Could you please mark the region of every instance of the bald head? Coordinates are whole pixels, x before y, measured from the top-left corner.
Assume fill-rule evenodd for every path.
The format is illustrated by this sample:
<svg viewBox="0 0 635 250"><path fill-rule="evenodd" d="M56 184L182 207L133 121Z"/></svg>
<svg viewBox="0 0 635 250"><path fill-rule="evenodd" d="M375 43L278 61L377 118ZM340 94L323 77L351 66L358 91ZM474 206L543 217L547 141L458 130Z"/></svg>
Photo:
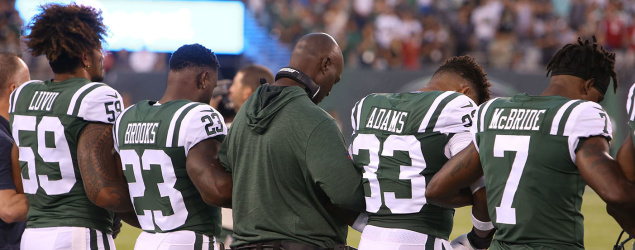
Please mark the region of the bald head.
<svg viewBox="0 0 635 250"><path fill-rule="evenodd" d="M297 69L309 76L316 84L320 86L320 90L313 101L318 104L331 90L334 84L339 81L343 70L343 56L340 48L334 38L325 33L311 33L302 37L295 46L290 59L289 66Z"/></svg>
<svg viewBox="0 0 635 250"><path fill-rule="evenodd" d="M304 64L306 59L315 59L326 56L339 54L341 57L341 52L339 47L333 37L325 33L311 33L302 37L295 46L291 56L290 66L296 68Z"/></svg>

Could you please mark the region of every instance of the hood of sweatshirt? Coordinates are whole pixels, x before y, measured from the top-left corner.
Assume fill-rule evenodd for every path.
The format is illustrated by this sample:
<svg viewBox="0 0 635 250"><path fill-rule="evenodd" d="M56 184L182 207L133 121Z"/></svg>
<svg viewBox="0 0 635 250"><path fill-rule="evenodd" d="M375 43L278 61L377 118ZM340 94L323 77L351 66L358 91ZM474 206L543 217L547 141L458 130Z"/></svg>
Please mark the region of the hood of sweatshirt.
<svg viewBox="0 0 635 250"><path fill-rule="evenodd" d="M295 86L272 86L268 84L265 84L258 88L247 103L241 108L246 108L246 115L248 119L248 126L255 132L259 134L265 133L271 122L277 114L285 105L294 100L303 96L307 96L307 93L302 88Z"/></svg>

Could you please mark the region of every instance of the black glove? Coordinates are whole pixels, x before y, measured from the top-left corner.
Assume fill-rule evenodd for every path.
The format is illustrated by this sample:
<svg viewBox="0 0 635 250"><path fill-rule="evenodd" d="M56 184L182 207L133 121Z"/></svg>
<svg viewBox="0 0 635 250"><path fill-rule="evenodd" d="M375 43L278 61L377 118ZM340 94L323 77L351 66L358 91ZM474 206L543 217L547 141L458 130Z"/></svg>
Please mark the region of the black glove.
<svg viewBox="0 0 635 250"><path fill-rule="evenodd" d="M472 231L467 234L467 238L471 245L477 249L487 249L489 248L494 235L496 230L495 229L493 230L484 238L479 237L474 231L474 229L472 229Z"/></svg>

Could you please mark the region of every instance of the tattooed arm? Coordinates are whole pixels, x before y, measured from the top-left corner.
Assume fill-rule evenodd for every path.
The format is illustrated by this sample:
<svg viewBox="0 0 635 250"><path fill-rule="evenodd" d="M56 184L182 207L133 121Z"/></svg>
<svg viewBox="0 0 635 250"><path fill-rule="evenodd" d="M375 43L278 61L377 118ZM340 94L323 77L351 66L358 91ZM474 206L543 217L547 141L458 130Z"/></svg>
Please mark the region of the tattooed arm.
<svg viewBox="0 0 635 250"><path fill-rule="evenodd" d="M113 153L114 143L112 133L112 125L99 123L90 123L85 127L80 136L78 146L77 155L80 171L83 181L85 190L88 197L94 204L113 212L128 212L133 210L128 190L128 186L119 162Z"/></svg>
<svg viewBox="0 0 635 250"><path fill-rule="evenodd" d="M609 146L607 140L603 137L595 136L580 142L576 155L576 159L578 168L582 177L586 182L607 204L607 209L620 225L632 235L635 235L635 217L632 213L635 209L635 185L627 180L617 162L610 157L609 152Z"/></svg>
<svg viewBox="0 0 635 250"><path fill-rule="evenodd" d="M478 152L472 143L448 161L439 172L436 173L426 188L426 197L428 201L446 207L458 207L471 205L473 201L473 197L468 188L467 193L464 189L478 180L483 175Z"/></svg>

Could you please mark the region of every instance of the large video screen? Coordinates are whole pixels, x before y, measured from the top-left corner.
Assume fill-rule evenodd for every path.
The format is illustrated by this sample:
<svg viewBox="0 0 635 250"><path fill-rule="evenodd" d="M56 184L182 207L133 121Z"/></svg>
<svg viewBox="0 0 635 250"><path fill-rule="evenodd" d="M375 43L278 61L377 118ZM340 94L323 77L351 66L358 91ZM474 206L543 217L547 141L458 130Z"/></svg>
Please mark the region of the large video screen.
<svg viewBox="0 0 635 250"><path fill-rule="evenodd" d="M75 2L79 4L88 5L102 10L104 22L110 30L107 42L106 49L114 51L124 49L131 51L136 51L144 49L156 52L172 52L184 44L199 43L220 54L241 54L244 47L244 13L245 9L243 3L238 1L171 1L127 0L57 0L53 1L37 0L17 0L16 8L27 25L32 17L40 12L39 5L49 2L64 3ZM24 30L27 34L30 30Z"/></svg>

